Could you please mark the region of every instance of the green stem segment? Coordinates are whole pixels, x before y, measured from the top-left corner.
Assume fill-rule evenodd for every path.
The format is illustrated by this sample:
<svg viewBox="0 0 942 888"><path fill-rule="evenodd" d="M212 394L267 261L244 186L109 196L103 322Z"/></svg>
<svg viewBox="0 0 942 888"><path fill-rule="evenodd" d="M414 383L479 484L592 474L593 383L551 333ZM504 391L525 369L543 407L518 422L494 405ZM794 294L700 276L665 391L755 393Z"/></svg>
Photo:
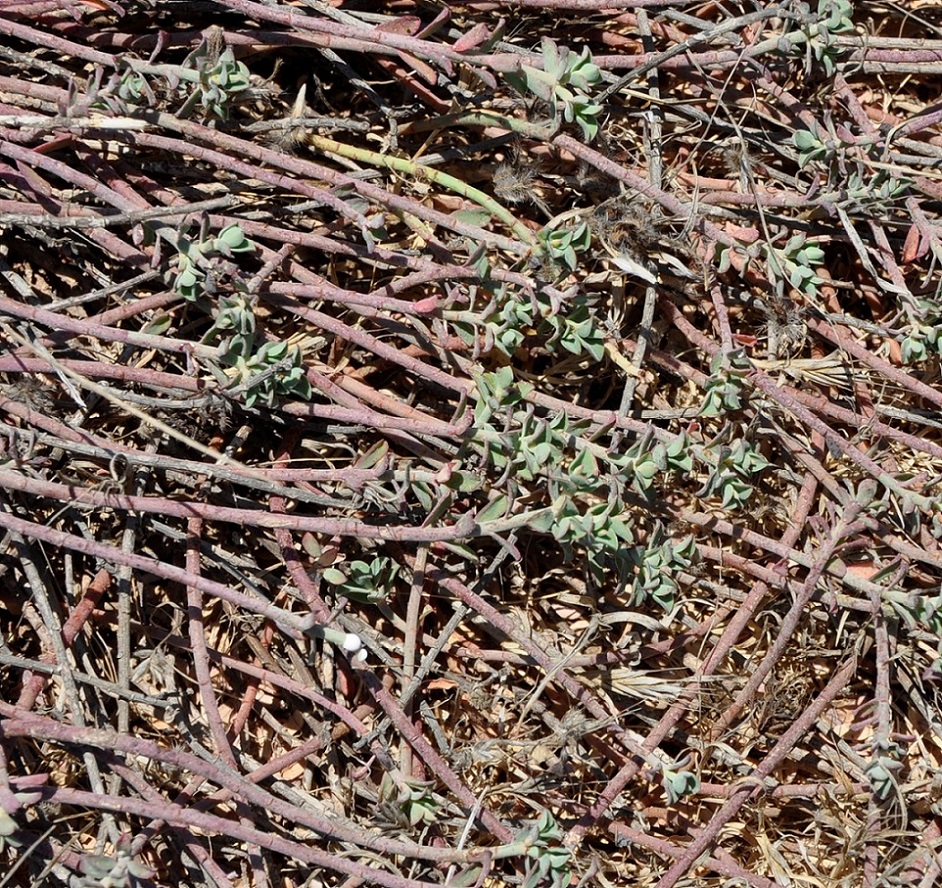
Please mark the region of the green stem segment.
<svg viewBox="0 0 942 888"><path fill-rule="evenodd" d="M318 135L310 135L307 140L309 145L325 154L332 154L375 166L380 166L420 181L430 181L475 203L508 226L520 240L534 249L539 248L535 234L492 197L457 178L434 168L407 159L352 146Z"/></svg>

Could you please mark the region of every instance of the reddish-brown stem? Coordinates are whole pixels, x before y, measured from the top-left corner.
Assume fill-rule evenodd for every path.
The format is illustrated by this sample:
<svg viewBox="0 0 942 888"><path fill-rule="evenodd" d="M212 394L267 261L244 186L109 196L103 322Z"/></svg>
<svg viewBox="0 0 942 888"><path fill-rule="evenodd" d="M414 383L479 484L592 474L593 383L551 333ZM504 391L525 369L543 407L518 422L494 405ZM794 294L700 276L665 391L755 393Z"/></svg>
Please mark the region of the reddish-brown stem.
<svg viewBox="0 0 942 888"><path fill-rule="evenodd" d="M657 888L671 888L688 873L703 853L708 850L725 825L730 822L747 802L761 791L764 781L773 775L776 769L815 723L827 706L846 689L847 681L855 674L857 663L852 656L834 675L822 691L785 732L760 765L755 769L748 782L713 815L708 824L695 838L657 883Z"/></svg>
<svg viewBox="0 0 942 888"><path fill-rule="evenodd" d="M570 675L568 669L559 667L564 658L561 653L549 654L520 630L509 618L502 614L466 585L439 570L428 571L430 581L438 584L453 594L487 620L492 626L512 639L525 650L541 668L569 694L581 703L593 717L607 723L610 716L601 704L577 681ZM640 758L642 764L654 764L644 749L625 731L614 726L616 738L629 754Z"/></svg>
<svg viewBox="0 0 942 888"><path fill-rule="evenodd" d="M94 577L62 628L63 645L70 647L75 638L100 604L111 583L111 573L102 569ZM36 671L24 685L16 704L21 709L32 709L37 698L47 683L49 677ZM55 663L55 655L51 651L42 657L44 662Z"/></svg>
<svg viewBox="0 0 942 888"><path fill-rule="evenodd" d="M141 497L81 488L32 479L12 471L0 469L0 484L11 490L19 490L36 495L65 502L185 518L198 517L245 526L276 528L284 528L321 534L403 541L424 542L466 538L474 532L474 525L469 516L455 525L434 528L403 526L374 525L350 519L335 519L293 514L275 515L268 511L239 509L198 501L179 501L161 497Z"/></svg>
<svg viewBox="0 0 942 888"><path fill-rule="evenodd" d="M612 822L608 828L613 837L621 843L631 843L651 850L663 857L677 859L684 850L673 843L651 835L645 830L636 828L622 822ZM739 865L728 856L717 851L711 856L704 856L703 866L718 874L731 879L743 880L752 888L777 888L777 882L750 872Z"/></svg>
<svg viewBox="0 0 942 888"><path fill-rule="evenodd" d="M845 329L814 318L808 318L809 328L848 353L877 374L919 398L924 399L938 408L942 408L942 392L920 381L915 375L895 366L874 354L862 345Z"/></svg>
<svg viewBox="0 0 942 888"><path fill-rule="evenodd" d="M440 849L389 839L349 826L338 820L317 815L308 809L293 805L262 789L249 780L221 764L210 762L181 750L166 748L146 739L123 735L107 730L67 725L49 718L21 711L0 701L0 711L5 717L0 723L0 733L7 737L37 737L49 741L90 746L102 750L146 758L184 769L231 791L236 797L332 839L348 842L367 849L402 855L408 858L444 863L474 860L477 852L458 852L448 849ZM130 807L122 807L122 803L134 800L122 798L104 809L142 813ZM143 809L144 816L152 816L154 812ZM256 841L264 847L270 847L263 841ZM163 818L172 823L174 818Z"/></svg>
<svg viewBox="0 0 942 888"><path fill-rule="evenodd" d="M210 835L228 836L282 854L288 858L328 870L345 874L385 888L437 888L438 883L421 881L393 874L370 865L357 863L343 856L312 847L310 843L295 842L271 833L247 827L228 818L205 813L192 808L183 808L166 801L160 808L161 819L171 825L204 831ZM87 810L111 811L143 817L153 817L156 806L154 802L130 797L117 797L67 788L60 788L43 793L48 804L77 806Z"/></svg>
<svg viewBox="0 0 942 888"><path fill-rule="evenodd" d="M702 664L698 677L705 677L714 674L728 655L766 596L769 588L765 582L759 581L753 587L749 594L739 607L717 643ZM586 812L568 834L567 842L581 841L584 836L604 815L638 771L637 761L628 761L602 791L590 810ZM645 743L646 749L656 749L686 712L697 691L694 687L690 692L683 692L649 733ZM807 516L812 506L816 485L813 478L806 477L799 498L796 520L792 522L782 541L783 546L793 547L803 531L803 516Z"/></svg>
<svg viewBox="0 0 942 888"><path fill-rule="evenodd" d="M742 711L757 698L760 688L782 657L803 616L807 605L816 591L820 580L839 545L852 531L854 522L861 510L859 503L851 502L845 508L843 514L828 540L819 550L804 582L795 595L793 603L783 618L773 641L762 660L752 673L733 701L715 721L708 734L714 742L726 732Z"/></svg>

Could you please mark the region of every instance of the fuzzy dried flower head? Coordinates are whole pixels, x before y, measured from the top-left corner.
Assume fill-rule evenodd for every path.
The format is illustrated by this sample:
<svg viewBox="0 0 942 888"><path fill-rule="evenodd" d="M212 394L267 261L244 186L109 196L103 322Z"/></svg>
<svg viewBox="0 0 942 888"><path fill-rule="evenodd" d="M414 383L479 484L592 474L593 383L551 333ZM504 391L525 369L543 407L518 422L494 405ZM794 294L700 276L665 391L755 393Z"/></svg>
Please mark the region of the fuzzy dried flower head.
<svg viewBox="0 0 942 888"><path fill-rule="evenodd" d="M61 415L63 408L71 406L71 402L58 397L55 385L45 377L24 375L14 379L8 384L0 385L0 390L5 395L15 401L24 404L31 409L49 415Z"/></svg>
<svg viewBox="0 0 942 888"><path fill-rule="evenodd" d="M732 175L739 175L743 169L743 165L746 160L745 150L741 142L737 140L731 140L723 146L721 155L722 161L727 172Z"/></svg>
<svg viewBox="0 0 942 888"><path fill-rule="evenodd" d="M535 176L534 170L517 162L506 162L498 165L494 172L493 179L493 185L496 196L505 203L514 204L524 203L533 197L532 186Z"/></svg>

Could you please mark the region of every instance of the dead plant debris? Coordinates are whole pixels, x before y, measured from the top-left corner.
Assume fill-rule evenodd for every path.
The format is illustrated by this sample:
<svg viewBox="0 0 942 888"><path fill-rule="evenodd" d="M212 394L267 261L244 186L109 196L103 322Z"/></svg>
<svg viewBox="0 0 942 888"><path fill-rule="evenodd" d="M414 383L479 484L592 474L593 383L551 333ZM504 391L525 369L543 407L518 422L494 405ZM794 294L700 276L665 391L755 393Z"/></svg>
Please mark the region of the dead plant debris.
<svg viewBox="0 0 942 888"><path fill-rule="evenodd" d="M3 885L419 886L926 886L939 883L942 631L940 85L942 5L841 0L717 4L650 0L496 0L488 2L5 0L0 5L0 595L0 842Z"/></svg>

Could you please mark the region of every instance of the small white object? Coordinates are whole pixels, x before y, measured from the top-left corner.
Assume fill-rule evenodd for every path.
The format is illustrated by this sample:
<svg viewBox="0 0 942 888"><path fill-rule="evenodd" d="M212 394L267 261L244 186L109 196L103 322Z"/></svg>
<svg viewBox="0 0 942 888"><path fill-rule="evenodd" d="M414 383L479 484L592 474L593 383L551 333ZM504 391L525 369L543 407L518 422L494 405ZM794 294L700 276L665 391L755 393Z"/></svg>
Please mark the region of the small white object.
<svg viewBox="0 0 942 888"><path fill-rule="evenodd" d="M358 635L351 633L347 633L342 644L343 650L352 653L360 651L363 646L362 641Z"/></svg>
<svg viewBox="0 0 942 888"><path fill-rule="evenodd" d="M612 256L612 261L619 269L652 285L657 283L657 278L646 267L624 255Z"/></svg>

